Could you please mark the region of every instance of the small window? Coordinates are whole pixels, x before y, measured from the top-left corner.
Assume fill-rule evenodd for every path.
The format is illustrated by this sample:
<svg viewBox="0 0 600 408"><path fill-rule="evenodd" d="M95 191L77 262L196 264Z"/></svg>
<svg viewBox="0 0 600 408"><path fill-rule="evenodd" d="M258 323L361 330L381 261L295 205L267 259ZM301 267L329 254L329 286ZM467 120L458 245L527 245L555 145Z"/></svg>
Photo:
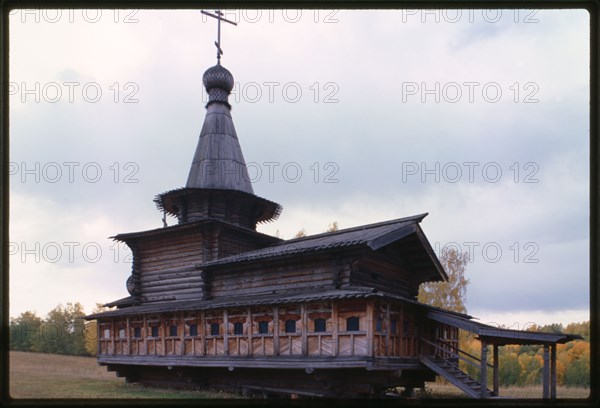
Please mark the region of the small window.
<svg viewBox="0 0 600 408"><path fill-rule="evenodd" d="M218 323L212 323L210 326L210 334L214 336L218 336L220 333L220 328Z"/></svg>
<svg viewBox="0 0 600 408"><path fill-rule="evenodd" d="M172 338L173 337L177 336L177 331L178 333L177 326L178 325L171 325L170 328L169 334Z"/></svg>
<svg viewBox="0 0 600 408"><path fill-rule="evenodd" d="M260 321L258 327L258 333L261 334L268 334L268 322L266 321Z"/></svg>
<svg viewBox="0 0 600 408"><path fill-rule="evenodd" d="M158 337L159 335L159 327L157 326L152 326L151 329L151 337Z"/></svg>
<svg viewBox="0 0 600 408"><path fill-rule="evenodd" d="M235 322L237 323L234 323L234 335L243 335L243 323L239 322Z"/></svg>
<svg viewBox="0 0 600 408"><path fill-rule="evenodd" d="M318 318L314 320L314 332L326 332L326 319L322 318Z"/></svg>
<svg viewBox="0 0 600 408"><path fill-rule="evenodd" d="M103 333L103 337L106 338L110 338L110 329L104 329Z"/></svg>
<svg viewBox="0 0 600 408"><path fill-rule="evenodd" d="M377 319L376 324L376 331L378 332L382 332L382 319Z"/></svg>
<svg viewBox="0 0 600 408"><path fill-rule="evenodd" d="M141 328L139 327L134 327L134 338L141 338Z"/></svg>
<svg viewBox="0 0 600 408"><path fill-rule="evenodd" d="M359 331L359 318L354 316L353 316L346 319L346 331Z"/></svg>
<svg viewBox="0 0 600 408"><path fill-rule="evenodd" d="M124 338L126 337L125 333L125 329L124 328L120 328L118 334L119 338Z"/></svg>
<svg viewBox="0 0 600 408"><path fill-rule="evenodd" d="M197 330L197 325L195 324L191 324L189 327L189 335L192 336L196 336L198 335Z"/></svg>
<svg viewBox="0 0 600 408"><path fill-rule="evenodd" d="M390 323L391 329L392 330L390 330L392 334L395 334L397 330L397 320L393 319L392 319Z"/></svg>
<svg viewBox="0 0 600 408"><path fill-rule="evenodd" d="M285 333L296 333L296 320L295 320L290 319L285 321Z"/></svg>

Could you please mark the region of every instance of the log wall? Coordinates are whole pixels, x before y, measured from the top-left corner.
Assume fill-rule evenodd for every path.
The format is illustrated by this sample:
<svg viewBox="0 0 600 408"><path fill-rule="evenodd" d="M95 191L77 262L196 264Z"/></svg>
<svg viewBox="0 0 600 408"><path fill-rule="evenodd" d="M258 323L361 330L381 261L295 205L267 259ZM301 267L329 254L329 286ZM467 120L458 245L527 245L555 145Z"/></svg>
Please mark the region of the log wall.
<svg viewBox="0 0 600 408"><path fill-rule="evenodd" d="M275 290L295 289L302 287L334 287L334 283L338 280L339 271L336 264L313 261L300 264L289 264L267 269L250 269L246 270L238 268L225 271L214 271L210 277L210 290L213 297L244 295L250 295L260 293L270 293Z"/></svg>
<svg viewBox="0 0 600 408"><path fill-rule="evenodd" d="M186 231L186 234L171 234L167 237L151 237L138 241L137 252L141 296L148 302L168 300L195 299L202 298L202 279L195 266L203 261L203 256L205 249L201 231Z"/></svg>
<svg viewBox="0 0 600 408"><path fill-rule="evenodd" d="M137 291L144 302L193 299L201 299L205 293L209 291L206 280L196 266L201 263L257 249L265 245L250 232L244 234L237 230L216 223L191 231L173 232L167 235L155 236L141 238L130 244L133 250Z"/></svg>

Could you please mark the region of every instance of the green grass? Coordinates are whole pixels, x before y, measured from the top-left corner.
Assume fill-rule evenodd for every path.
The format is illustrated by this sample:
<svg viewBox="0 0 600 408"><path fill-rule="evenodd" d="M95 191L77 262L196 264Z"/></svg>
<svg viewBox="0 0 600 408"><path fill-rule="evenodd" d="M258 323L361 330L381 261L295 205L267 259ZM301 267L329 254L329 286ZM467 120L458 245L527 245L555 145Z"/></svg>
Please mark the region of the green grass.
<svg viewBox="0 0 600 408"><path fill-rule="evenodd" d="M138 384L126 384L124 378L117 378L114 372L107 372L105 367L98 365L95 358L57 355L40 353L10 352L10 381L9 388L10 396L17 399L30 398L42 399L47 398L58 399L83 398L123 399L130 398L160 399L169 398L177 399L240 398L234 394L206 391L176 390L144 387Z"/></svg>
<svg viewBox="0 0 600 408"><path fill-rule="evenodd" d="M466 394L457 388L450 384L443 384L435 382L431 383L426 383L426 398L467 398ZM542 385L536 386L514 387L499 387L499 396L510 398L537 399L542 398ZM557 386L557 398L567 398L584 399L589 397L590 392L589 388L584 388Z"/></svg>

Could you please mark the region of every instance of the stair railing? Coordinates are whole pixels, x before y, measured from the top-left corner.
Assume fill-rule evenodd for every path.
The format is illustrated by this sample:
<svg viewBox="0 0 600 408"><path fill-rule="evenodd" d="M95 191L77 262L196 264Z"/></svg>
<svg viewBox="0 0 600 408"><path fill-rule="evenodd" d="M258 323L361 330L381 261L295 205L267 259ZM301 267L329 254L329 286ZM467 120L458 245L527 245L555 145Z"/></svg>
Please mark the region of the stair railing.
<svg viewBox="0 0 600 408"><path fill-rule="evenodd" d="M477 357L460 349L439 337L435 343L427 339L421 337L420 341L434 347L435 351L434 356L437 357L440 355L448 355L448 354L465 362L476 368L479 372L478 380L481 382L481 360ZM449 363L459 368L458 365L444 358ZM493 365L486 363L486 367L493 369Z"/></svg>

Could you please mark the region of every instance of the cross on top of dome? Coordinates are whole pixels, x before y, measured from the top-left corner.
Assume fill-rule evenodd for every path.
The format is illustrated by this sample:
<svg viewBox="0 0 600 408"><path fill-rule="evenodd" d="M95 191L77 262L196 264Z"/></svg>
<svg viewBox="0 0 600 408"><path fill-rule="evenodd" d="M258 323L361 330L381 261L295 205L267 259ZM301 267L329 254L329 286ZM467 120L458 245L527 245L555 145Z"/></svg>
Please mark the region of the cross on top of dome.
<svg viewBox="0 0 600 408"><path fill-rule="evenodd" d="M223 21L231 24L237 26L237 23L226 19L222 16L225 15L219 10L215 10L215 14L214 14L201 10L201 13L211 17L217 19L218 23L217 24L218 29L217 32L217 41L215 41L215 45L217 48L217 64L220 65L220 58L223 53L221 46L220 34L221 32L221 21Z"/></svg>

